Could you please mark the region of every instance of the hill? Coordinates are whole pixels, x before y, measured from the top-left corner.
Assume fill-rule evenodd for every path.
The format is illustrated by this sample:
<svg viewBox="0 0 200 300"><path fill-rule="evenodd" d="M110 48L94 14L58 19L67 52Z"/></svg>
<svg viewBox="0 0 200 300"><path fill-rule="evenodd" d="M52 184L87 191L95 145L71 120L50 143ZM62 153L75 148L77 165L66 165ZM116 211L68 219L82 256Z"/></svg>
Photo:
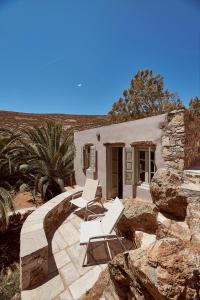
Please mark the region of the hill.
<svg viewBox="0 0 200 300"><path fill-rule="evenodd" d="M9 128L14 128L18 129L26 127L32 125L40 125L48 120L51 120L63 122L65 129L72 128L75 130L82 130L90 128L98 127L110 124L110 121L106 115L87 115L65 114L38 114L26 113L16 112L4 111L0 111L0 127Z"/></svg>

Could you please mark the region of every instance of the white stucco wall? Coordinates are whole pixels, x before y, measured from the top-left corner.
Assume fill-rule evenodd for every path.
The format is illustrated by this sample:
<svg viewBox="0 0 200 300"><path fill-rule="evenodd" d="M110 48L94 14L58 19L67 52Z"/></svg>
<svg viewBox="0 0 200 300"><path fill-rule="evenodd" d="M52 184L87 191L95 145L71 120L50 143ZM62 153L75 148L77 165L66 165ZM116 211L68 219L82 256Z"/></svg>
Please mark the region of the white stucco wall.
<svg viewBox="0 0 200 300"><path fill-rule="evenodd" d="M81 149L85 144L90 143L96 145L96 149L98 154L97 158L98 172L97 177L99 181L102 186L103 197L106 197L106 146L103 145L106 143L124 143L127 148L132 142L147 141L151 141L156 144L156 151L155 155L156 159L156 165L158 169L164 166L164 162L161 155L161 143L162 129L160 129L160 123L165 121L166 114L150 117L143 119L121 123L86 130L74 133L74 139L76 151L75 163L75 173L76 181L78 185L84 185L85 181L85 175L82 169L81 160ZM123 184L123 197L132 197L132 186L126 185ZM100 134L100 141L97 140L97 133Z"/></svg>

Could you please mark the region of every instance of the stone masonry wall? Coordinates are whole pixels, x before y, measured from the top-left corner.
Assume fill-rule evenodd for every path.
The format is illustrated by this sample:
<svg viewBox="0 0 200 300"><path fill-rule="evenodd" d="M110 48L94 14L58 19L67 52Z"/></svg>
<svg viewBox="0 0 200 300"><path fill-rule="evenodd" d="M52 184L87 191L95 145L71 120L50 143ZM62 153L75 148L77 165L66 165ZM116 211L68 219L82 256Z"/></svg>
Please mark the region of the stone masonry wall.
<svg viewBox="0 0 200 300"><path fill-rule="evenodd" d="M186 109L184 117L185 129L185 144L184 148L185 152L185 159L184 157L185 163L185 168L188 168L192 166L195 162L200 161L200 117L199 117L193 113L187 110Z"/></svg>
<svg viewBox="0 0 200 300"><path fill-rule="evenodd" d="M200 161L200 118L191 112L187 110L181 109L183 110L178 110L168 113L165 124L164 124L162 140L162 156L165 162L167 168L176 169L174 170L182 171L187 168L191 167L195 162Z"/></svg>
<svg viewBox="0 0 200 300"><path fill-rule="evenodd" d="M163 128L164 133L162 137L162 156L166 164L166 167L174 169L181 171L184 169L184 158L185 154L184 152L185 136L184 119L184 115L185 111L183 110L176 110L178 111L173 111L169 113L168 113L167 117L166 122L164 125L164 130Z"/></svg>

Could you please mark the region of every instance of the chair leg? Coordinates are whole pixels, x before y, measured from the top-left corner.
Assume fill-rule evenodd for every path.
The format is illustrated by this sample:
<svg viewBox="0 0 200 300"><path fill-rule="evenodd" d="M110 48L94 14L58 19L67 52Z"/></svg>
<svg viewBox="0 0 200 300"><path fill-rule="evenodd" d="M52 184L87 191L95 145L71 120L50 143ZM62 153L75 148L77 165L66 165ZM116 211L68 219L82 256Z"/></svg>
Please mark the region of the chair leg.
<svg viewBox="0 0 200 300"><path fill-rule="evenodd" d="M100 199L100 203L103 209L105 210L105 208L101 200Z"/></svg>
<svg viewBox="0 0 200 300"><path fill-rule="evenodd" d="M126 248L119 237L116 235L117 240L118 240L122 247L124 251L128 250Z"/></svg>
<svg viewBox="0 0 200 300"><path fill-rule="evenodd" d="M84 257L82 266L85 267L83 266L88 266L92 264L90 262L89 265L87 260L87 263L85 263L87 254L89 254L89 258L94 260L92 261L95 261L95 258L93 254L93 247L92 249L93 243L89 241L87 245L86 250Z"/></svg>
<svg viewBox="0 0 200 300"><path fill-rule="evenodd" d="M88 250L90 246L90 240L88 244L87 243L86 251L84 257L82 267L83 265L83 267L87 265L88 264L85 264L86 257L88 252Z"/></svg>
<svg viewBox="0 0 200 300"><path fill-rule="evenodd" d="M87 207L85 207L84 214L84 220L85 222L87 218L86 217Z"/></svg>
<svg viewBox="0 0 200 300"><path fill-rule="evenodd" d="M108 241L105 240L105 237L104 240L105 249L110 260L112 260L112 257L110 249L108 242Z"/></svg>
<svg viewBox="0 0 200 300"><path fill-rule="evenodd" d="M112 256L111 252L108 241L106 241L106 243L109 255L110 260L112 260Z"/></svg>

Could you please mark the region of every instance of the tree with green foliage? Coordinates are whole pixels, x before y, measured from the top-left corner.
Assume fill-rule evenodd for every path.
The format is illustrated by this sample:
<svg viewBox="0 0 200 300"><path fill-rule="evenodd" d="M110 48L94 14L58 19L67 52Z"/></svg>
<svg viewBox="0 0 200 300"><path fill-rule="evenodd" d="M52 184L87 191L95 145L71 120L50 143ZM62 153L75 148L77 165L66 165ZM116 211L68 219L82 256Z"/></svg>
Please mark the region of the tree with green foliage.
<svg viewBox="0 0 200 300"><path fill-rule="evenodd" d="M164 85L164 81L163 77L159 74L155 74L152 70L139 70L136 74L132 80L129 88L123 92L123 96L117 102L113 104L112 109L108 114L111 118L113 122L118 122L137 119L142 118L149 116L156 115L168 112L177 108L182 107L182 103L176 94L170 92L166 89Z"/></svg>
<svg viewBox="0 0 200 300"><path fill-rule="evenodd" d="M21 142L24 150L24 163L20 166L21 171L25 173L32 182L34 187L35 195L39 192L41 194L41 198L45 201L50 199L55 196L64 191L64 180L73 174L74 170L73 168L74 152L75 154L72 131L64 131L62 124L50 121L40 127L36 126L27 128L23 130L23 138Z"/></svg>
<svg viewBox="0 0 200 300"><path fill-rule="evenodd" d="M189 105L189 110L195 113L196 114L200 115L200 98L196 96L197 97L194 97L190 100Z"/></svg>

